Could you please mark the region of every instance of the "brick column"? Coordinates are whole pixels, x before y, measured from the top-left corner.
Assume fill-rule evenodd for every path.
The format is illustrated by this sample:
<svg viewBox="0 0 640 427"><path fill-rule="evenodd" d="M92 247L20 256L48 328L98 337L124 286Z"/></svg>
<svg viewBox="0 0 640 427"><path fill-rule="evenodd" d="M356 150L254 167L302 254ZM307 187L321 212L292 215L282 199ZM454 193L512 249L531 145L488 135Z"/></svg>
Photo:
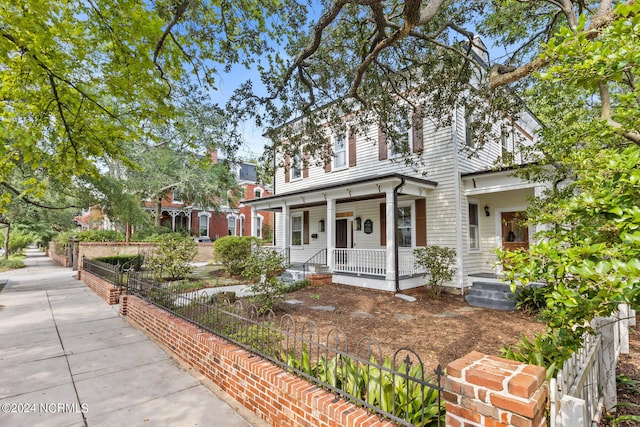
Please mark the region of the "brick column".
<svg viewBox="0 0 640 427"><path fill-rule="evenodd" d="M547 389L545 382L546 373L544 368L487 355L474 351L448 365L444 388L443 396L446 401L446 427L477 426L506 427L545 427L547 423L545 412L547 397Z"/></svg>

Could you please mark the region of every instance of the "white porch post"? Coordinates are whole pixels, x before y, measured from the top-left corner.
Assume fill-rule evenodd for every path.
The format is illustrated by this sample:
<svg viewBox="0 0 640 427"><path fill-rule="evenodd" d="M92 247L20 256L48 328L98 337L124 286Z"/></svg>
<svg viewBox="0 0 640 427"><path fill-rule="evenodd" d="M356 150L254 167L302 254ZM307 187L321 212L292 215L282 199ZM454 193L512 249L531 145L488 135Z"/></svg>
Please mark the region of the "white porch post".
<svg viewBox="0 0 640 427"><path fill-rule="evenodd" d="M334 267L335 232L335 217L336 201L332 198L328 198L326 206L326 222L325 226L326 236L327 260L327 264L332 271Z"/></svg>
<svg viewBox="0 0 640 427"><path fill-rule="evenodd" d="M396 238L396 225L394 221L395 216L394 193L392 188L386 191L386 273L385 280L395 280L396 276L395 254Z"/></svg>
<svg viewBox="0 0 640 427"><path fill-rule="evenodd" d="M252 236L257 236L257 223L256 225L257 219L257 212L255 208L256 207L251 206L251 212L250 219L251 217L250 234Z"/></svg>
<svg viewBox="0 0 640 427"><path fill-rule="evenodd" d="M192 228L191 226L192 216L192 212L190 209L187 213L187 217L188 219L187 224L187 228L190 233Z"/></svg>
<svg viewBox="0 0 640 427"><path fill-rule="evenodd" d="M282 248L289 248L289 242L290 238L289 233L290 211L289 207L285 205L282 209L281 231L282 233Z"/></svg>

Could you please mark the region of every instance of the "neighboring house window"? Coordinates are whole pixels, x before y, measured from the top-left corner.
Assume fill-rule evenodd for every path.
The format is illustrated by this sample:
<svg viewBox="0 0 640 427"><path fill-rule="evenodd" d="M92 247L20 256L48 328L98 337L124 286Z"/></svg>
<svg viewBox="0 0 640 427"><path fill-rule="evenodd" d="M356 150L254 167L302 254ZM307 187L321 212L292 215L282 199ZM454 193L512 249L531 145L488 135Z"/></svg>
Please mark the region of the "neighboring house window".
<svg viewBox="0 0 640 427"><path fill-rule="evenodd" d="M261 238L262 238L262 221L263 221L262 217L258 216L255 218L256 224L256 237Z"/></svg>
<svg viewBox="0 0 640 427"><path fill-rule="evenodd" d="M227 217L228 219L228 235L233 236L237 235L236 234L236 217L232 215Z"/></svg>
<svg viewBox="0 0 640 427"><path fill-rule="evenodd" d="M244 229L244 219L245 219L244 215L241 215L239 218L239 226L238 235L241 236L243 235Z"/></svg>
<svg viewBox="0 0 640 427"><path fill-rule="evenodd" d="M210 214L202 212L198 214L199 218L199 235L202 236L208 236L209 234L209 222Z"/></svg>
<svg viewBox="0 0 640 427"><path fill-rule="evenodd" d="M260 188L256 188L254 191L254 197L257 198L261 198L262 196L262 190Z"/></svg>
<svg viewBox="0 0 640 427"><path fill-rule="evenodd" d="M179 204L183 203L182 200L182 195L178 192L173 192L173 198L172 203Z"/></svg>
<svg viewBox="0 0 640 427"><path fill-rule="evenodd" d="M334 169L343 168L347 166L347 147L346 138L344 134L338 134L333 136L334 165L333 164Z"/></svg>
<svg viewBox="0 0 640 427"><path fill-rule="evenodd" d="M473 137L472 122L472 118L470 114L465 117L465 145L468 147L473 147L475 146Z"/></svg>
<svg viewBox="0 0 640 427"><path fill-rule="evenodd" d="M478 204L474 203L469 203L469 214L468 212L469 220L469 249L479 249L480 246L479 241L479 229L478 225L479 221L478 208Z"/></svg>
<svg viewBox="0 0 640 427"><path fill-rule="evenodd" d="M302 246L303 230L303 217L300 213L291 217L291 246Z"/></svg>
<svg viewBox="0 0 640 427"><path fill-rule="evenodd" d="M398 212L397 243L398 247L412 247L412 215L410 206L398 207Z"/></svg>
<svg viewBox="0 0 640 427"><path fill-rule="evenodd" d="M299 151L292 159L291 174L291 180L301 179L302 175L302 157Z"/></svg>

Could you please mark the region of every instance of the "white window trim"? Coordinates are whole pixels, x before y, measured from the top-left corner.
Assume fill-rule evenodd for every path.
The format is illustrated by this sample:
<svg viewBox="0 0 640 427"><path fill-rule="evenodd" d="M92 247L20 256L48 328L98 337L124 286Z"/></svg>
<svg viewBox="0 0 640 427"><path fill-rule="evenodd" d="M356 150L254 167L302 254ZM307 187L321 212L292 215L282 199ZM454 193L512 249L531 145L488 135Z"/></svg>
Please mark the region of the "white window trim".
<svg viewBox="0 0 640 427"><path fill-rule="evenodd" d="M238 216L235 214L228 214L227 217L227 235L229 235L236 236L238 231L238 226L237 222ZM232 219L233 219L234 223L234 232L231 234L229 234L229 220Z"/></svg>
<svg viewBox="0 0 640 427"><path fill-rule="evenodd" d="M332 139L333 157L332 170L338 170L347 169L349 166L349 150L348 143L349 145L348 139L346 134L341 133L339 134L333 134ZM336 136L342 136L344 143L344 158L345 160L344 165L338 166L336 163L337 157L338 159L336 148Z"/></svg>
<svg viewBox="0 0 640 427"><path fill-rule="evenodd" d="M465 124L464 129L464 146L470 148L476 148L476 142L474 138L472 129L473 119L472 115L468 114L465 114L464 123Z"/></svg>
<svg viewBox="0 0 640 427"><path fill-rule="evenodd" d="M256 187L258 188L254 188L254 198L262 198L264 190L262 188Z"/></svg>
<svg viewBox="0 0 640 427"><path fill-rule="evenodd" d="M172 204L183 204L184 202L176 197L177 192L173 192L172 195Z"/></svg>
<svg viewBox="0 0 640 427"><path fill-rule="evenodd" d="M475 199L468 199L467 202L467 248L470 253L474 253L481 252L481 246L482 248L481 239L481 230L480 221L481 215L480 208L481 210L480 202ZM478 246L475 248L471 247L472 238L471 233L471 228L472 226L470 222L469 211L469 205L473 205L471 204L476 205L477 223L476 228L477 236L477 240Z"/></svg>
<svg viewBox="0 0 640 427"><path fill-rule="evenodd" d="M239 222L238 226L237 235L239 236L243 236L245 225L245 216L244 214L240 214L238 218L239 219L238 224Z"/></svg>
<svg viewBox="0 0 640 427"><path fill-rule="evenodd" d="M415 213L416 215L415 202L413 201L407 201L398 203L398 208L406 207L410 207L411 211L411 247L403 247L397 246L403 248L415 248L416 240L416 222ZM396 236L398 228L396 224Z"/></svg>
<svg viewBox="0 0 640 427"><path fill-rule="evenodd" d="M257 223L256 224L256 235L255 237L262 239L263 236L262 231L262 230L264 219L262 215L258 214L255 218Z"/></svg>
<svg viewBox="0 0 640 427"><path fill-rule="evenodd" d="M407 132L407 152L394 152L393 148L394 148L393 142L389 141L387 144L387 155L389 159L393 159L402 158L407 156L411 154L413 145L413 130L414 128L412 123L408 128L406 132Z"/></svg>
<svg viewBox="0 0 640 427"><path fill-rule="evenodd" d="M290 245L293 247L303 247L304 243L304 220L303 213L294 213L296 214L291 214L290 219L291 217L290 226L291 224L290 237ZM300 245L296 245L292 242L294 241L293 236L294 231L293 226L293 219L297 217L301 218L300 219Z"/></svg>
<svg viewBox="0 0 640 427"><path fill-rule="evenodd" d="M300 149L300 151L295 155L291 157L291 163L289 172L290 176L290 181L297 181L302 179L303 177L303 160L302 149ZM296 162L296 158L299 158L299 169L298 167L299 172L299 176L297 177L294 176L294 171L298 169L296 169L296 164L298 164L298 162Z"/></svg>
<svg viewBox="0 0 640 427"><path fill-rule="evenodd" d="M211 214L208 212L199 212L198 215L198 235L201 236L210 236L210 222ZM201 220L202 216L207 218L206 225L206 234L201 234Z"/></svg>

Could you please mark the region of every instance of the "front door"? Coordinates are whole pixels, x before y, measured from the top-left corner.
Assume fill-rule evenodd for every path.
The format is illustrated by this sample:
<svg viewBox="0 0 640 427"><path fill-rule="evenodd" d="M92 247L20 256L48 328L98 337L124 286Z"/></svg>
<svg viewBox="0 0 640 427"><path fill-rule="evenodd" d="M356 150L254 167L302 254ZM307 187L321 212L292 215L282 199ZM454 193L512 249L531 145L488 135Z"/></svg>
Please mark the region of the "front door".
<svg viewBox="0 0 640 427"><path fill-rule="evenodd" d="M513 251L519 249L527 250L529 246L528 226L526 212L521 211L517 212L501 212L502 234L502 247L504 250Z"/></svg>
<svg viewBox="0 0 640 427"><path fill-rule="evenodd" d="M348 239L347 235L348 225L348 219L336 219L336 224L335 247L338 249L346 249L348 246ZM346 251L342 251L338 250L337 252L336 263L339 264L346 264Z"/></svg>

